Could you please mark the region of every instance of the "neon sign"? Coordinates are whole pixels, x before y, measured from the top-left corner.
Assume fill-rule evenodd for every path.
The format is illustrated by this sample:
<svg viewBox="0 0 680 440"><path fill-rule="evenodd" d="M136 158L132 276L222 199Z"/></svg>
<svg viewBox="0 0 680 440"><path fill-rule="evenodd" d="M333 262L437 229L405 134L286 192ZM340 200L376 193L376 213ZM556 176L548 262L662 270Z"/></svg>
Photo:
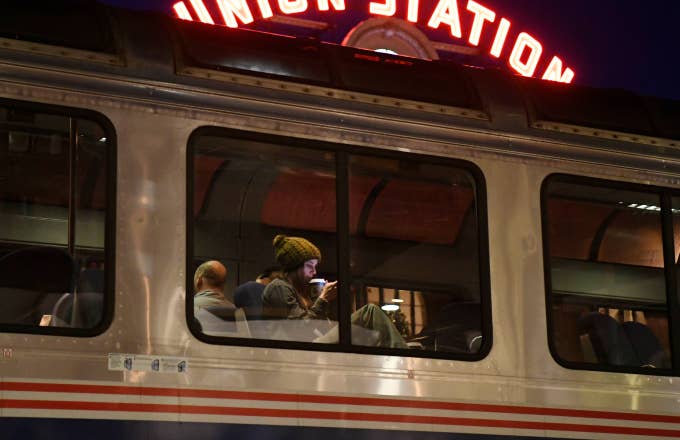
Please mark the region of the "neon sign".
<svg viewBox="0 0 680 440"><path fill-rule="evenodd" d="M542 44L528 32L519 32L514 41L508 40L511 22L503 16L497 21L497 14L491 9L473 0L468 0L465 9L466 13L472 14L472 23L467 35L467 42L473 46L479 46L482 36L486 32L493 32L493 41L488 54L499 59L503 54L507 54L507 61L511 68L522 76L533 77L540 62L544 56ZM240 24L251 24L255 19L254 10L263 19L274 17L270 1L276 3L281 13L287 15L305 12L309 9L309 3L316 3L317 11L342 11L346 9L345 0L214 0L226 27L237 28ZM429 12L424 23L432 29L447 28L452 38L463 39L463 32L458 0L439 0L432 11L421 11L419 0L407 0L406 19L412 23L419 23L422 17L422 12ZM559 56L553 56L541 78L546 80L570 83L575 75L573 70L565 66ZM370 1L369 13L377 16L392 17L398 14L397 0ZM188 0L198 20L209 25L216 23L202 0ZM185 1L179 1L172 6L179 19L195 21Z"/></svg>

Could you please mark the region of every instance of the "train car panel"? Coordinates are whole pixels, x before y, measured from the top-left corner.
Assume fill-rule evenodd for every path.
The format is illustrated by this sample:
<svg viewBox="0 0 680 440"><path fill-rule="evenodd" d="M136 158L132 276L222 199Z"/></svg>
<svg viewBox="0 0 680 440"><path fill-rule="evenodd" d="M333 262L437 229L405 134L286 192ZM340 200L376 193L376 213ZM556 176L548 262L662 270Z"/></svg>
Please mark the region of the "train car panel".
<svg viewBox="0 0 680 440"><path fill-rule="evenodd" d="M679 164L672 131L641 130L610 115L605 128L591 115L579 122L571 114L527 111L525 86L496 72L460 71L478 94L479 105L457 106L409 95L406 106L388 92L354 91L334 83L319 85L245 72L190 76L176 66L181 47L171 40L177 24L160 17L113 11L119 63L88 62L60 55L60 48L49 43L32 52L5 45L0 51L0 95L5 109L104 121L115 188L106 202L106 222L101 215L85 216L70 252L75 255L112 253L105 267L110 280L100 327L71 321L71 328L41 327L35 318L22 329L5 325L0 334L0 424L9 437L88 438L92 435L178 438L186 435L263 437L420 436L427 438L659 438L680 436L676 377L678 302L667 297L673 290ZM279 337L204 336L191 317L193 269L200 260L219 257L228 267L226 298L233 300L234 289L271 261L271 235L281 231L308 235L333 256L318 266L343 282L361 271L346 256L367 256L375 243L386 248L389 262L367 271L366 300L412 295L411 334L421 332L430 319L415 299L432 276L453 285L466 275L479 303L483 348L464 353L433 347L393 350L352 345L346 329L340 345L282 341ZM668 358L655 369L586 359L571 320L564 328L556 320L564 310L565 291L588 301L588 307L644 311ZM65 216L47 208L28 216L4 197L0 245L16 247L21 230L32 237L20 243L68 249L69 240L53 240L44 225ZM478 266L443 274L435 249L450 244L472 227L478 228L474 245L460 243L459 263L475 251ZM276 174L267 169L245 190L228 187L247 180L247 173L219 172L224 163L267 162L277 150ZM312 210L327 209L331 202L350 207L344 224L330 211L312 222L308 211L282 212L281 203L309 203ZM653 230L646 227L649 218L655 222L654 253L629 237ZM460 183L465 180L477 192L473 198L437 186L443 181ZM253 222L263 231L256 241L229 240L229 230L254 230ZM600 276L620 280L603 291L586 284L586 278L602 283ZM335 183L323 186L330 175L350 189L335 203ZM406 200L420 213L398 221ZM33 180L47 186L55 181L38 172ZM2 121L3 132L16 131L17 121ZM545 118L570 130L539 126ZM554 346L565 330L571 345ZM237 200L245 201L243 217L235 216ZM290 164L313 165L305 175ZM344 305L337 320L347 319L351 306ZM476 204L479 223L466 214ZM430 111L441 106L457 111L441 114ZM113 239L102 247L102 229ZM209 134L219 141L213 148L205 139ZM366 235L353 243L350 238L359 231ZM391 177L377 186L385 169ZM550 236L549 229L572 231ZM209 159L197 164L197 151ZM446 202L428 205L428 197ZM422 265L409 279L408 269ZM293 197L299 185L308 190ZM320 205L314 194L329 201Z"/></svg>

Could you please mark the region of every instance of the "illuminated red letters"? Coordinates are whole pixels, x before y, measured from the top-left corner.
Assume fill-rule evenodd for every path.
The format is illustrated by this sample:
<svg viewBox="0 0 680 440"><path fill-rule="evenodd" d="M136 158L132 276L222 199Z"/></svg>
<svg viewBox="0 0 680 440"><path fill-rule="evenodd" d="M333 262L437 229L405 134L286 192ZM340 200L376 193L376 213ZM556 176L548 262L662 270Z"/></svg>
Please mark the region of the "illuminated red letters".
<svg viewBox="0 0 680 440"><path fill-rule="evenodd" d="M432 28L436 29L443 23L449 25L451 35L457 38L462 38L462 32L459 14L456 0L439 0L439 1L427 25Z"/></svg>
<svg viewBox="0 0 680 440"><path fill-rule="evenodd" d="M384 3L371 2L369 5L369 12L374 15L393 16L396 12L396 0L385 0Z"/></svg>
<svg viewBox="0 0 680 440"><path fill-rule="evenodd" d="M269 18L273 16L273 13L270 5L268 1L269 0L257 0L258 5L260 10L260 12L263 18Z"/></svg>
<svg viewBox="0 0 680 440"><path fill-rule="evenodd" d="M192 6L203 23L214 24L214 22L203 2L200 0L190 0Z"/></svg>
<svg viewBox="0 0 680 440"><path fill-rule="evenodd" d="M261 18L269 18L273 16L271 1L275 1L281 13L288 15L305 12L314 0L214 0L226 26L235 28L242 24L253 23L254 17L249 2L254 3ZM509 66L522 76L533 76L543 56L543 46L537 39L525 32L519 32L514 41L508 60ZM434 30L447 25L453 38L463 38L463 31L459 9L458 0L439 0L429 17L426 25ZM466 39L473 46L479 46L483 33L491 28L496 22L497 15L494 11L474 0L467 0L465 11L472 13L472 22ZM541 78L546 80L570 83L576 75L571 68L563 66L562 60L558 56L553 56ZM493 41L489 53L492 57L500 58L506 46L512 22L502 16L495 27ZM397 0L381 0L369 2L369 14L392 17L398 13ZM189 0L195 14L202 23L214 24L214 20L202 0ZM345 11L345 0L316 0L316 6L319 11ZM420 17L419 0L407 0L406 20L416 24ZM172 6L178 18L190 21L194 19L184 1L179 1Z"/></svg>
<svg viewBox="0 0 680 440"><path fill-rule="evenodd" d="M407 20L414 23L417 23L418 19L418 12L419 4L418 0L410 0L408 3L408 7Z"/></svg>
<svg viewBox="0 0 680 440"><path fill-rule="evenodd" d="M330 2L335 10L345 10L345 5L344 0L330 0ZM318 9L321 11L327 11L330 9L329 4L329 0L318 0Z"/></svg>
<svg viewBox="0 0 680 440"><path fill-rule="evenodd" d="M468 0L467 10L475 14L474 20L470 32L468 41L474 46L479 45L482 29L485 21L494 22L496 14L491 10L472 0Z"/></svg>
<svg viewBox="0 0 680 440"><path fill-rule="evenodd" d="M490 53L493 57L499 58L502 52L507 36L511 24L506 18L502 18L495 36Z"/></svg>
<svg viewBox="0 0 680 440"><path fill-rule="evenodd" d="M247 24L254 21L252 14L245 0L216 0L224 21L228 27L236 28L238 25L236 17L240 19L242 23Z"/></svg>
<svg viewBox="0 0 680 440"><path fill-rule="evenodd" d="M546 80L562 82L566 83L570 83L575 75L572 69L567 68L562 72L562 63L561 59L555 56L551 61L542 78L542 79Z"/></svg>
<svg viewBox="0 0 680 440"><path fill-rule="evenodd" d="M185 20L192 20L191 15L185 4L182 2L177 2L173 7L174 10L178 17L179 18Z"/></svg>
<svg viewBox="0 0 680 440"><path fill-rule="evenodd" d="M538 41L528 34L522 31L519 35L516 41L509 59L510 65L519 73L524 76L532 76L536 68L542 52L542 46ZM524 55L528 50L528 56ZM524 57L525 61L521 61Z"/></svg>
<svg viewBox="0 0 680 440"><path fill-rule="evenodd" d="M307 0L278 0L279 7L281 11L285 14L291 14L296 13L303 12L307 10L308 6Z"/></svg>

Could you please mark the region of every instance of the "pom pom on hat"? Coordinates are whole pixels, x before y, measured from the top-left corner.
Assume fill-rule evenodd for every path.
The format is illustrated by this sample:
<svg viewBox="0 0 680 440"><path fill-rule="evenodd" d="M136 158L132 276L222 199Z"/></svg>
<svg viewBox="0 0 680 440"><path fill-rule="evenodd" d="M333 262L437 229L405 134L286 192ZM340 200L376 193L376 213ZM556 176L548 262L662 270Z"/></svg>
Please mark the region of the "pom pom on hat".
<svg viewBox="0 0 680 440"><path fill-rule="evenodd" d="M274 253L276 261L286 270L294 269L301 266L307 261L313 259L321 260L321 254L319 249L311 242L301 237L290 237L280 234L273 238Z"/></svg>

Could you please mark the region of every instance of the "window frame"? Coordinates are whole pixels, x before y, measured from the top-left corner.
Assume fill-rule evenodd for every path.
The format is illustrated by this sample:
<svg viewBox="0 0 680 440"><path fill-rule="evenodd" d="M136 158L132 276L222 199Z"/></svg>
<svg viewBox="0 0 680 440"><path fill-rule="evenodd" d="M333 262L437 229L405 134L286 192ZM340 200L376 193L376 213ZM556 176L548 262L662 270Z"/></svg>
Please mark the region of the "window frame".
<svg viewBox="0 0 680 440"><path fill-rule="evenodd" d="M94 110L28 101L0 98L0 105L8 109L17 109L32 112L83 120L98 124L106 134L107 140L105 170L107 174L105 183L106 205L104 216L104 247L103 251L105 264L104 297L102 318L96 326L89 328L57 327L20 324L0 323L0 333L14 333L65 336L84 337L95 337L105 332L110 326L113 321L115 292L114 287L115 275L116 189L117 155L117 138L114 125L105 115Z"/></svg>
<svg viewBox="0 0 680 440"><path fill-rule="evenodd" d="M241 130L215 126L205 126L195 129L190 135L187 146L187 193L186 216L187 229L186 238L186 299L185 312L186 322L192 334L203 342L218 345L291 349L322 352L336 352L474 361L481 360L489 354L493 343L491 308L489 251L486 183L481 169L469 161L388 150L377 150L350 145ZM202 333L194 323L193 306L193 273L194 249L193 245L194 223L194 153L197 140L203 136L220 136L227 140L247 140L271 143L279 146L304 148L335 154L336 188L336 230L337 274L338 280L351 280L350 260L351 242L348 210L339 207L349 206L349 156L355 154L392 159L405 159L457 168L468 173L474 182L475 201L477 217L478 263L479 270L481 331L484 337L482 345L477 353L458 353L362 346L349 344L350 328L351 300L338 301L338 322L345 322L339 328L340 343L334 344L325 344L267 339L213 336ZM339 283L338 298L350 298L350 287L347 282Z"/></svg>
<svg viewBox="0 0 680 440"><path fill-rule="evenodd" d="M673 218L671 209L673 197L680 197L680 189L669 188L656 185L650 185L562 173L553 173L544 178L540 188L541 216L541 233L543 245L543 264L546 310L547 335L549 351L553 359L562 367L573 370L583 370L614 373L626 373L663 376L680 376L680 339L675 334L680 323L680 300L677 295L678 291L676 272L680 267L675 260ZM668 327L671 362L671 368L652 368L610 365L606 364L570 361L560 357L554 339L555 325L552 311L554 304L552 286L552 271L549 234L549 222L547 208L549 185L554 182L575 184L626 191L634 191L658 196L661 204L660 208L661 234L664 264L663 268L668 319Z"/></svg>

